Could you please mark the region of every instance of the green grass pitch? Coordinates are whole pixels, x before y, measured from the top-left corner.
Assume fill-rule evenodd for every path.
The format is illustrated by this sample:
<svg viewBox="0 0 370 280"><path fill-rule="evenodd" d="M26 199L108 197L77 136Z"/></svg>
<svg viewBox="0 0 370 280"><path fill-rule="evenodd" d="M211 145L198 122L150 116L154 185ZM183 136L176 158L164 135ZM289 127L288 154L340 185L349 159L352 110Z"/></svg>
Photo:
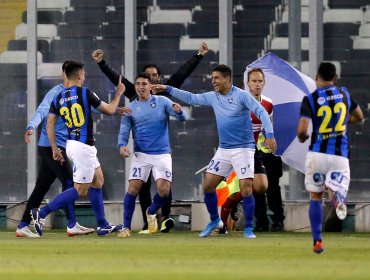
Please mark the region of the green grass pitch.
<svg viewBox="0 0 370 280"><path fill-rule="evenodd" d="M106 279L192 279L336 279L370 279L370 234L348 233L324 233L323 238L326 251L323 255L313 254L311 237L310 233L257 233L257 239L244 239L241 232L233 232L228 236L213 236L199 239L197 232L172 232L168 234L140 235L135 233L129 238L117 239L115 234L103 238L95 235L68 238L63 230L46 231L43 237L39 239L16 238L13 231L0 231L0 279Z"/></svg>

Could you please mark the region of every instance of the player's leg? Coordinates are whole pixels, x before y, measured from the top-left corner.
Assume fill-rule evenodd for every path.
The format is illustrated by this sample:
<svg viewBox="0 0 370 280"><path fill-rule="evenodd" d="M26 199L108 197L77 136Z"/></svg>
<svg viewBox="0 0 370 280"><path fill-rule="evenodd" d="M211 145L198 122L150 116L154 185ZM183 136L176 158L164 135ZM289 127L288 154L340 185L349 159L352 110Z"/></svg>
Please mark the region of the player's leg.
<svg viewBox="0 0 370 280"><path fill-rule="evenodd" d="M148 227L150 233L155 233L158 229L158 225L157 221L156 216L157 211L165 204L168 199L168 197L170 190L170 186L171 182L167 180L162 178L158 178L156 181L157 188L157 192L154 196L151 205L147 211L147 215Z"/></svg>
<svg viewBox="0 0 370 280"><path fill-rule="evenodd" d="M163 233L167 233L173 228L175 224L174 220L170 217L172 202L172 187L169 192L169 194L166 200L164 205L162 207L162 220L161 227L160 231Z"/></svg>
<svg viewBox="0 0 370 280"><path fill-rule="evenodd" d="M123 216L123 227L120 231L117 236L120 237L126 237L130 236L132 218L135 208L135 203L137 195L141 190L143 183L148 181L149 175L151 172L151 165L146 154L140 153L136 153L131 159L129 182L129 186L126 194L123 200L123 207L124 211Z"/></svg>
<svg viewBox="0 0 370 280"><path fill-rule="evenodd" d="M124 210L123 217L123 226L122 230L119 231L117 237L122 238L129 237L131 234L131 226L133 214L135 209L135 205L136 197L142 187L143 183L144 182L140 179L130 179L129 182L129 186L126 194L123 201L123 206ZM132 172L129 173L132 174Z"/></svg>
<svg viewBox="0 0 370 280"><path fill-rule="evenodd" d="M251 178L246 178L244 179L240 179L239 181L241 192L243 198L242 203L244 216L245 218L245 222L244 237L247 238L253 238L257 237L253 234L253 223L255 204L255 200L253 195L252 188L253 182Z"/></svg>
<svg viewBox="0 0 370 280"><path fill-rule="evenodd" d="M327 157L323 154L318 153L308 152L306 157L305 166L305 184L306 190L310 192L309 213L309 218L311 227L311 231L313 240L313 251L316 253L322 253L324 250L322 240L322 228L323 216L322 203L323 195L325 188L325 177L326 171L328 167L328 161Z"/></svg>
<svg viewBox="0 0 370 280"><path fill-rule="evenodd" d="M30 231L28 227L32 219L30 213L33 208L38 208L56 177L46 162L45 158L52 156L51 148L45 147L38 147L39 155L41 159L37 178L34 190L32 192L27 202L26 207L24 212L20 223L16 231L16 237L39 237L39 235L34 233Z"/></svg>
<svg viewBox="0 0 370 280"><path fill-rule="evenodd" d="M139 200L141 208L143 220L144 225L143 225L142 229L143 230L138 233L149 233L148 228L148 226L146 216L146 212L147 210L150 206L152 201L151 194L151 172L146 183L144 182L139 193Z"/></svg>
<svg viewBox="0 0 370 280"><path fill-rule="evenodd" d="M266 190L267 191L269 186L268 178L266 175L266 170L265 166L262 161L261 154L262 152L256 150L254 157L255 169L255 173L253 183L253 193L255 201L255 214L256 222L255 231L269 231L269 221L267 215Z"/></svg>
<svg viewBox="0 0 370 280"><path fill-rule="evenodd" d="M65 160L62 166L59 162L54 160L50 157L47 163L49 167L57 177L62 183L62 191L66 190L73 187L74 183L73 182L73 176L71 163L66 155L65 150L61 148L61 151ZM67 235L71 236L80 235L85 235L94 232L94 228L89 228L82 226L78 223L77 224L77 219L75 215L75 207L74 203L71 203L66 207L64 209L68 222L67 227Z"/></svg>
<svg viewBox="0 0 370 280"><path fill-rule="evenodd" d="M220 218L218 212L218 200L216 192L216 187L222 182L224 178L228 177L232 171L232 166L230 162L230 151L226 149L218 148L215 155L210 162L207 169L203 184L204 194L204 201L206 205L208 211L210 215L210 223L206 227L199 235L199 237L206 237L210 235L213 230L218 229L223 227L223 223Z"/></svg>
<svg viewBox="0 0 370 280"><path fill-rule="evenodd" d="M326 175L326 185L329 191L329 197L331 201L332 206L335 208L338 219L345 220L347 213L346 199L349 187L350 177L350 171L349 162L348 158L332 155L328 155L331 159L331 166L329 170Z"/></svg>
<svg viewBox="0 0 370 280"><path fill-rule="evenodd" d="M264 162L269 183L269 188L266 194L269 208L273 213L272 218L272 222L271 231L280 231L284 230L284 220L285 218L280 186L279 181L282 174L282 163L281 158L272 154L266 154L264 157Z"/></svg>
<svg viewBox="0 0 370 280"><path fill-rule="evenodd" d="M31 216L34 222L35 229L41 237L42 234L42 228L45 222L45 219L47 215L60 209L66 207L71 203L76 201L80 197L86 196L89 187L91 183L81 184L75 183L73 188L71 188L61 193L54 198L50 203L43 207L39 209L35 208L31 210Z"/></svg>
<svg viewBox="0 0 370 280"><path fill-rule="evenodd" d="M205 176L203 184L204 192L204 201L208 211L210 215L210 223L206 227L199 235L199 237L206 237L211 234L213 230L223 228L223 223L220 218L218 212L218 202L217 195L215 191L216 186L223 180L224 176L221 176L207 172Z"/></svg>
<svg viewBox="0 0 370 280"><path fill-rule="evenodd" d="M313 241L313 251L316 253L322 253L324 250L322 240L322 231L323 213L322 206L323 192L318 193L312 192L310 192L309 218L310 219L311 229Z"/></svg>
<svg viewBox="0 0 370 280"><path fill-rule="evenodd" d="M157 192L154 196L151 205L147 211L148 230L152 233L157 232L158 226L156 216L157 211L161 208L167 203L169 198L170 188L172 180L172 159L170 154L164 154L162 155L149 155L148 159L153 167L153 176L156 182Z"/></svg>
<svg viewBox="0 0 370 280"><path fill-rule="evenodd" d="M255 238L255 235L253 233L253 223L255 203L253 192L254 165L254 149L240 148L238 149L232 149L234 150L231 154L231 161L235 171L239 179L239 185L241 194L243 198L242 203L245 220L245 224L244 235L245 238Z"/></svg>

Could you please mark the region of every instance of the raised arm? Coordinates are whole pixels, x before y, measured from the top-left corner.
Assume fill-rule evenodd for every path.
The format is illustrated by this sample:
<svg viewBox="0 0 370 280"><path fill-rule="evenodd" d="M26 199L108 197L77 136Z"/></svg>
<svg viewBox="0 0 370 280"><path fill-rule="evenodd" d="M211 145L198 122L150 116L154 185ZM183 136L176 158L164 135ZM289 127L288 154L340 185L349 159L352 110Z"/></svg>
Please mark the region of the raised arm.
<svg viewBox="0 0 370 280"><path fill-rule="evenodd" d="M98 49L94 51L93 50L92 57L94 60L98 65L100 69L108 78L114 85L117 85L119 81L121 75L103 59L103 55L104 55L103 51L100 49ZM135 98L137 96L136 93L134 85L129 81L126 78L122 77L122 82L126 88L124 95L131 100Z"/></svg>
<svg viewBox="0 0 370 280"><path fill-rule="evenodd" d="M116 111L117 108L119 104L120 99L122 95L125 91L125 87L123 83L122 84L121 79L120 77L119 82L117 85L115 96L108 105L106 102L102 101L98 107L97 108L99 111L105 114L109 115L113 115Z"/></svg>
<svg viewBox="0 0 370 280"><path fill-rule="evenodd" d="M208 53L208 47L206 43L202 42L199 47L198 53L193 56L184 64L178 69L176 73L172 75L166 84L175 87L180 88L184 81L187 79L197 66L205 55Z"/></svg>

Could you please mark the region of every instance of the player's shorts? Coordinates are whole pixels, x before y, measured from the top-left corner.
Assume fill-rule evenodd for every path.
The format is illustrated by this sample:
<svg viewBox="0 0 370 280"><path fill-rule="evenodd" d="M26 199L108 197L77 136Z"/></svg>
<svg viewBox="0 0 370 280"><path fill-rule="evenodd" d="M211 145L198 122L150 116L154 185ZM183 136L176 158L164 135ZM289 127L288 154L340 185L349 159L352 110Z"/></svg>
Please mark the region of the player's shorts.
<svg viewBox="0 0 370 280"><path fill-rule="evenodd" d="M317 192L315 193L323 192L326 186L327 187L334 191L337 191L346 197L348 191L350 180L350 174L349 159L344 157L309 151L307 154L305 164L305 181L306 189L310 192Z"/></svg>
<svg viewBox="0 0 370 280"><path fill-rule="evenodd" d="M261 155L262 152L256 149L255 151L254 158L254 174L266 174L266 170L264 165L263 162Z"/></svg>
<svg viewBox="0 0 370 280"><path fill-rule="evenodd" d="M207 172L213 174L227 178L234 169L239 179L254 178L254 154L255 150L248 148L240 148L230 149L218 148L214 156L208 165Z"/></svg>
<svg viewBox="0 0 370 280"><path fill-rule="evenodd" d="M164 179L172 183L172 158L170 154L164 154L156 155L148 154L137 152L135 152L132 157L131 162L130 173L129 180L135 179L139 179L145 182L147 181L151 171L152 171L155 181L159 179Z"/></svg>
<svg viewBox="0 0 370 280"><path fill-rule="evenodd" d="M73 182L83 184L92 182L94 177L95 171L100 165L97 156L97 149L93 146L88 145L74 140L67 140L66 147L66 153L68 157L73 163Z"/></svg>

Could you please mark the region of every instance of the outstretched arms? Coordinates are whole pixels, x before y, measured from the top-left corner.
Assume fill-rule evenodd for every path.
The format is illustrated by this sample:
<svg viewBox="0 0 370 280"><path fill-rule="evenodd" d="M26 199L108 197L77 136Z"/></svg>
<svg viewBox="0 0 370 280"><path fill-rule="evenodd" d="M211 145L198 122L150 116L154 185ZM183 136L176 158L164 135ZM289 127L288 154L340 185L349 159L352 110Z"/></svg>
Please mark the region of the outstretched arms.
<svg viewBox="0 0 370 280"><path fill-rule="evenodd" d="M175 87L180 88L183 83L190 75L194 70L202 59L208 52L208 47L206 43L202 42L199 47L198 53L192 57L184 64L179 68L175 74L173 74L166 84Z"/></svg>
<svg viewBox="0 0 370 280"><path fill-rule="evenodd" d="M92 56L93 60L97 63L100 69L109 79L114 85L117 85L119 81L121 75L103 59L103 55L104 55L103 51L100 49L96 49L98 50L93 51ZM126 78L122 77L122 82L126 88L124 95L131 100L136 97L136 93L134 85L129 81Z"/></svg>
<svg viewBox="0 0 370 280"><path fill-rule="evenodd" d="M115 113L117 108L119 104L120 99L122 95L125 91L125 87L121 80L122 80L122 76L120 76L119 81L117 85L115 96L111 102L109 103L107 103L103 101L100 104L97 109L101 112L105 114L112 115Z"/></svg>

